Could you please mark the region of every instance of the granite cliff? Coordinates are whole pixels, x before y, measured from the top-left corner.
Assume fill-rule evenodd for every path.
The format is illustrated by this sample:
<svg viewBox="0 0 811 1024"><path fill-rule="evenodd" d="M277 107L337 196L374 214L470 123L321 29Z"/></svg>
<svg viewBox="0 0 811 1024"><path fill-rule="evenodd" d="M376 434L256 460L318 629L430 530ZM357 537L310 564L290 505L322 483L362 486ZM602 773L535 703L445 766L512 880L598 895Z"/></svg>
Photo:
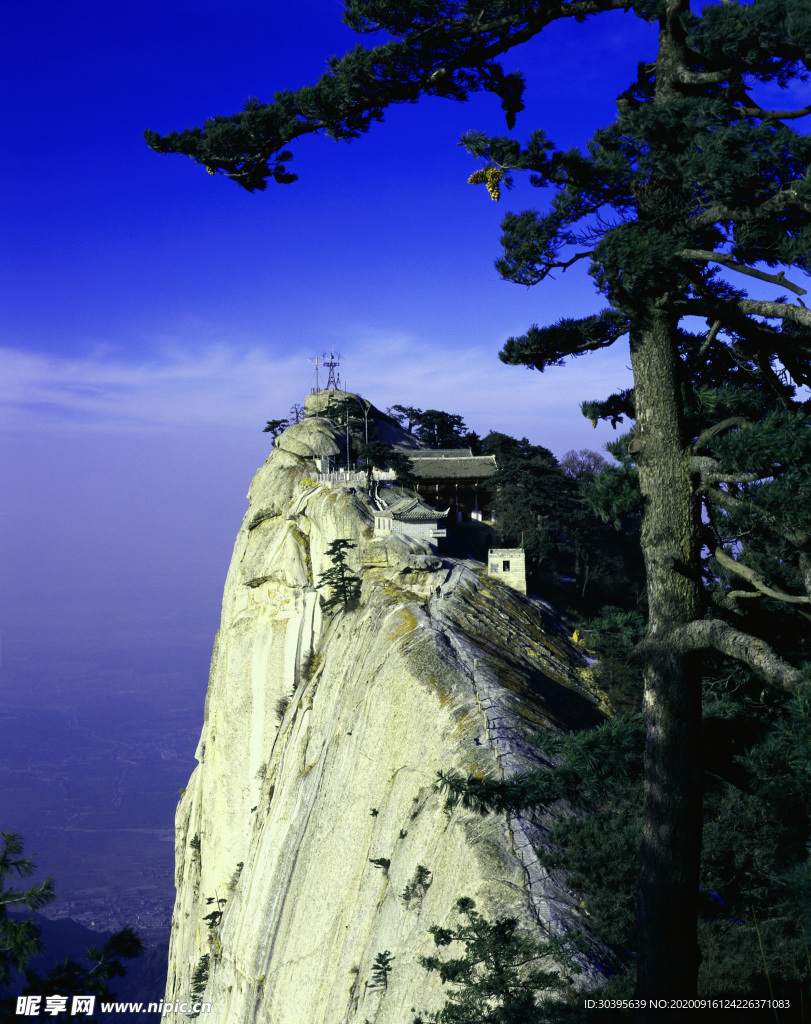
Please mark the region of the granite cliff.
<svg viewBox="0 0 811 1024"><path fill-rule="evenodd" d="M282 434L254 479L226 581L221 624L215 643L197 766L179 804L176 820L176 899L171 938L167 1001L188 1000L195 971L207 953L209 969L202 998L211 1003L210 1024L365 1024L407 1024L411 1009L436 1010L446 998L437 978L420 967L419 957L435 953L429 925L456 926L456 898L470 895L485 915L510 914L541 937L585 926L561 880L547 873L536 858L549 823L448 809L436 785L437 770L455 768L468 772L511 772L538 761L528 738L539 729L565 730L601 720L598 699L583 685L583 660L567 625L549 604L519 594L488 576L481 562L452 559L403 536L373 537L373 504L359 484L316 482L312 456L341 452L342 434L322 396L309 396L308 417ZM348 562L363 581L358 609L327 614L315 583L329 564L324 552L337 537L353 541ZM373 409L370 424L386 441L414 445L413 439ZM383 950L395 957L386 989L372 985L372 963ZM409 902L401 897L421 864L431 873ZM587 955L577 984L591 985L599 975Z"/></svg>

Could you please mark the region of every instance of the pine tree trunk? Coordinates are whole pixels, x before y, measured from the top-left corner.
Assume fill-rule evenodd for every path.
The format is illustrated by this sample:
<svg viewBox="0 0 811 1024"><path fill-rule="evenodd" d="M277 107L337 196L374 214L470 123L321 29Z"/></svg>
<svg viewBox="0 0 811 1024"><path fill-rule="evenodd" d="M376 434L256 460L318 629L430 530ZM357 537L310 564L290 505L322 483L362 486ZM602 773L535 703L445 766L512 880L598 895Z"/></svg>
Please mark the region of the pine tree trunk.
<svg viewBox="0 0 811 1024"><path fill-rule="evenodd" d="M646 743L642 849L637 908L638 998L695 995L699 958L696 935L698 883L701 842L701 688L697 664L668 651L666 641L645 667ZM699 544L700 514L690 483L681 424L681 407L675 322L659 310L653 310L646 324L632 333L631 348L635 385L637 461L643 498L642 545L646 565L651 637L665 638L667 629L701 616L701 584L678 569L694 566Z"/></svg>

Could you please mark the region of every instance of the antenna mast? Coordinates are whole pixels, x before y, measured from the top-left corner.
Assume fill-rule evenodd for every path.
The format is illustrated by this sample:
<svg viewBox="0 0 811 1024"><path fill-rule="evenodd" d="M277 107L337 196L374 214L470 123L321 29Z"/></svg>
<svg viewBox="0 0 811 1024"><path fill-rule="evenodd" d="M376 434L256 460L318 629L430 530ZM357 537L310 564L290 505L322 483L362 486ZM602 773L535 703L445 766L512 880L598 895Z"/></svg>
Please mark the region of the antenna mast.
<svg viewBox="0 0 811 1024"><path fill-rule="evenodd" d="M323 365L329 369L328 380L326 388L327 390L331 389L340 390L340 376L335 374L335 370L340 364L341 353L335 353L331 348L329 360L324 352L323 356Z"/></svg>

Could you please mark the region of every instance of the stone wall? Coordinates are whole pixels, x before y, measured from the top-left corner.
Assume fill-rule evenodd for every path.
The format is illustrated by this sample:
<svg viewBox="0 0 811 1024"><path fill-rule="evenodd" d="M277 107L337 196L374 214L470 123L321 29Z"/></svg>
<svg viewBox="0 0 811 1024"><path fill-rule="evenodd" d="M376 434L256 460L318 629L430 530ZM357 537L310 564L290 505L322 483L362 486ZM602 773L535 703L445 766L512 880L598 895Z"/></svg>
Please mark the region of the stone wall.
<svg viewBox="0 0 811 1024"><path fill-rule="evenodd" d="M504 548L500 549L490 549L488 553L488 573L523 594L527 594L525 553L523 548Z"/></svg>

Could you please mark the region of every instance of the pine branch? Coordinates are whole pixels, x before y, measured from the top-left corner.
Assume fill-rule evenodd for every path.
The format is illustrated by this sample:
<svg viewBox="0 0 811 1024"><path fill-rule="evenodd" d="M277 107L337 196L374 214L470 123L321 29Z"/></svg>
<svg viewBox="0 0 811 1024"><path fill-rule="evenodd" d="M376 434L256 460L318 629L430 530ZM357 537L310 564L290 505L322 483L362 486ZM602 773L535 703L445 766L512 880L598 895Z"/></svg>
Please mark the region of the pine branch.
<svg viewBox="0 0 811 1024"><path fill-rule="evenodd" d="M674 75L674 79L682 85L693 86L704 85L719 84L730 79L734 74L733 69L729 68L712 72L694 72L682 66L676 69Z"/></svg>
<svg viewBox="0 0 811 1024"><path fill-rule="evenodd" d="M332 138L353 139L368 130L373 121L380 121L387 106L416 101L425 94L464 100L472 89L490 91L501 96L508 117L519 108L509 86L515 82L493 61L536 35L557 18L583 19L592 14L626 8L626 0L577 0L552 4L523 3L518 11L482 25L480 15L441 19L414 30L411 23L395 24L393 12L380 27L401 38L370 50L358 46L343 57L330 62L330 71L310 87L275 94L272 104L249 100L243 111L227 117L210 118L203 126L163 135L148 130L143 133L148 146L158 153L184 153L205 166L210 174L223 173L249 191L264 190L270 177L281 183L291 183L297 176L286 172L285 163L293 156L283 148L301 135L323 132ZM377 31L377 25L351 13L346 21L360 31Z"/></svg>
<svg viewBox="0 0 811 1024"><path fill-rule="evenodd" d="M702 432L692 446L692 450L695 452L702 450L713 438L735 427L743 428L752 426L751 422L743 417L733 416L722 421Z"/></svg>
<svg viewBox="0 0 811 1024"><path fill-rule="evenodd" d="M761 301L757 300L739 299L731 301L740 311L746 314L753 314L782 319L801 326L811 328L811 311L803 306L796 306L790 303Z"/></svg>
<svg viewBox="0 0 811 1024"><path fill-rule="evenodd" d="M752 106L736 108L739 117L755 117L763 119L776 120L787 120L798 119L806 116L811 113L811 104L798 110L786 110L780 111L766 110L759 106L748 94L744 94L746 101L752 104Z"/></svg>
<svg viewBox="0 0 811 1024"><path fill-rule="evenodd" d="M794 595L788 593L760 573L736 559L727 554L719 545L714 552L714 557L721 566L751 583L760 593L786 603L799 604L811 604L811 597Z"/></svg>
<svg viewBox="0 0 811 1024"><path fill-rule="evenodd" d="M806 674L785 661L775 650L762 640L734 628L723 621L716 620L697 620L646 638L632 652L628 662L637 663L649 661L666 652L683 654L704 649L714 649L748 665L759 676L772 686L793 694L798 692L806 678Z"/></svg>
<svg viewBox="0 0 811 1024"><path fill-rule="evenodd" d="M722 321L717 319L713 323L708 333L706 338L702 344L698 354L700 359L704 357L716 339L719 332L722 326Z"/></svg>
<svg viewBox="0 0 811 1024"><path fill-rule="evenodd" d="M811 535L805 532L793 530L787 527L773 516L755 506L752 511L772 530L791 544L796 548L803 549L811 542ZM709 486L702 491L706 497L721 508L728 512L735 512L741 510L741 502L732 495L718 487Z"/></svg>
<svg viewBox="0 0 811 1024"><path fill-rule="evenodd" d="M806 200L798 199L798 189L803 187L803 181L795 181L789 183L768 199L758 205L743 207L733 207L722 204L713 205L687 222L692 230L711 227L719 222L744 223L761 220L771 220L787 206L794 203L806 210L811 210L811 204Z"/></svg>
<svg viewBox="0 0 811 1024"><path fill-rule="evenodd" d="M719 471L719 464L717 460L708 456L693 456L688 460L688 465L691 472L700 475L699 491L705 493L712 486L719 483L735 484L748 483L754 483L768 478L768 474L756 472L752 473L724 473Z"/></svg>
<svg viewBox="0 0 811 1024"><path fill-rule="evenodd" d="M719 263L742 274L754 277L787 288L798 295L807 295L807 290L787 280L783 271L777 274L771 274L749 267L734 260L728 254L696 249L683 249L678 255L686 259L694 259Z"/></svg>

